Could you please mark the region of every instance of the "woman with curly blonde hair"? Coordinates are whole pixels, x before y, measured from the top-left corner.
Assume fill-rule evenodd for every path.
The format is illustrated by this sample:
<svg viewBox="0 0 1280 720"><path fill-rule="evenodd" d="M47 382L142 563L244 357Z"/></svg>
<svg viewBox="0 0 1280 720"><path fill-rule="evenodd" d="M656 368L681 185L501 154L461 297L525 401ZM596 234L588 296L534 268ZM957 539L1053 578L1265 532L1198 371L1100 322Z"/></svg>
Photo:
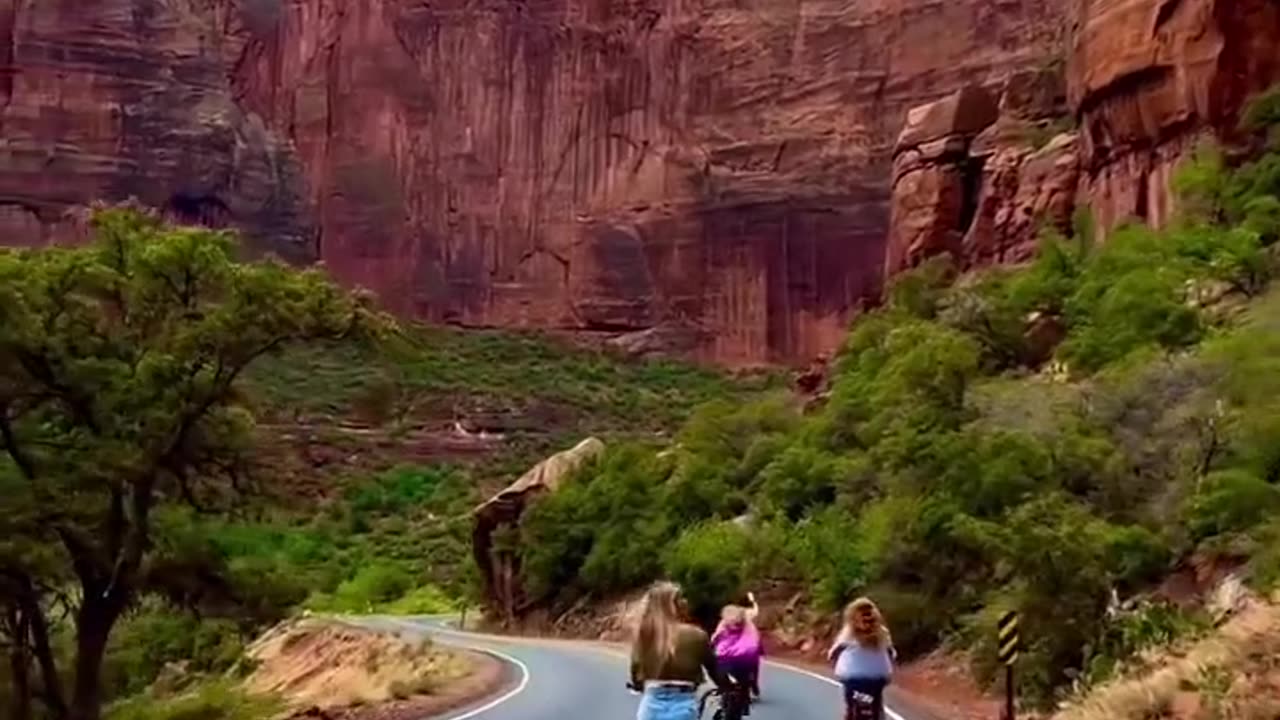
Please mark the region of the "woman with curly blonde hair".
<svg viewBox="0 0 1280 720"><path fill-rule="evenodd" d="M861 597L845 607L843 628L828 653L828 660L834 663L836 676L844 687L846 720L854 718L854 697L858 692L874 698L877 717L883 717L883 691L891 680L895 654L891 636L878 608L869 598Z"/></svg>

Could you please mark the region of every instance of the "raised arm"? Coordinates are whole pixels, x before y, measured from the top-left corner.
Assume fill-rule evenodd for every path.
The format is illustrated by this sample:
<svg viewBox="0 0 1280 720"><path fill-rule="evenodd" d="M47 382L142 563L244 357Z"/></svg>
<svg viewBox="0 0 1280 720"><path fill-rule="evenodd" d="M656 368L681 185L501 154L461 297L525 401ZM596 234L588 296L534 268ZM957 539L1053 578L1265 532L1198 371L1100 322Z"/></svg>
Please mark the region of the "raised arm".
<svg viewBox="0 0 1280 720"><path fill-rule="evenodd" d="M747 596L750 604L750 607L746 609L746 616L748 620L754 623L759 613L759 607L753 592L748 592Z"/></svg>

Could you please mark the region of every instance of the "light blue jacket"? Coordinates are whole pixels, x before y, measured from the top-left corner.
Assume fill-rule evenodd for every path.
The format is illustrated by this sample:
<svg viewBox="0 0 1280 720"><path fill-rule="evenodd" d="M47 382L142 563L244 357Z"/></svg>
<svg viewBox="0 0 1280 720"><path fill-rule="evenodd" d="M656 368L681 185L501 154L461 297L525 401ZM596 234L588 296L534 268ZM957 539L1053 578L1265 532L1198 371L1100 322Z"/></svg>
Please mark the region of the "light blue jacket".
<svg viewBox="0 0 1280 720"><path fill-rule="evenodd" d="M842 632L828 652L828 657L835 661L835 676L842 681L861 679L890 679L893 672L893 664L890 647L876 648L862 646L846 632Z"/></svg>

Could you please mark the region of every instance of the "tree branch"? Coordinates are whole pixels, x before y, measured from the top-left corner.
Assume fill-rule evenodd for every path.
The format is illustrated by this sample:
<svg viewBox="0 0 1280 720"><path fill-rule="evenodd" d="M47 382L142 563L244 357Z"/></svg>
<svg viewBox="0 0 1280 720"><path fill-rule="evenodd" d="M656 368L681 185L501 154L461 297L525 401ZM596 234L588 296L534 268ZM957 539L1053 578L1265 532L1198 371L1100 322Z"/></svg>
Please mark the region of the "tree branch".
<svg viewBox="0 0 1280 720"><path fill-rule="evenodd" d="M19 446L8 415L8 404L0 406L0 439L3 443L4 448L27 480L34 480L36 476L34 464L31 460Z"/></svg>

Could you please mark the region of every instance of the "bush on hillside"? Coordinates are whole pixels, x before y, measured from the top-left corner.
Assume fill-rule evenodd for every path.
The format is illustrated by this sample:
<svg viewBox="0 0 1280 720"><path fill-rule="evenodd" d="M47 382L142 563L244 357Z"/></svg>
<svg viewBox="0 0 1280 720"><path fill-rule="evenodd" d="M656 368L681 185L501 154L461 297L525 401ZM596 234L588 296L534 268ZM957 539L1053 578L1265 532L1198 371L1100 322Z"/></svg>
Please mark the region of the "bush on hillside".
<svg viewBox="0 0 1280 720"><path fill-rule="evenodd" d="M1193 538L1199 540L1215 536L1232 534L1249 530L1280 511L1280 486L1273 485L1244 470L1232 469L1212 473L1201 481L1186 510L1187 524Z"/></svg>
<svg viewBox="0 0 1280 720"><path fill-rule="evenodd" d="M149 694L141 694L108 707L105 714L106 720L259 720L277 715L283 708L283 703L275 697L249 695L232 680L209 680L187 691L171 696L156 697Z"/></svg>
<svg viewBox="0 0 1280 720"><path fill-rule="evenodd" d="M883 307L858 317L832 368L832 392L823 409L803 418L782 401L739 409L724 403L696 412L673 449L660 456L641 448L596 465L531 511L524 570L544 602L623 591L666 573L685 583L699 607L714 608L750 584L775 579L806 589L816 605L831 612L859 592L881 599L901 646L921 651L948 639L970 649L985 677L994 673L994 621L1007 608L1021 611L1024 625L1024 697L1047 705L1071 679L1101 677L1144 644L1165 642L1194 625L1155 607L1136 614L1108 613L1112 598L1141 594L1195 547L1222 541L1249 557L1254 583L1277 583L1275 499L1280 478L1280 295L1266 292L1273 275L1269 247L1280 230L1280 144L1273 151L1234 168L1221 156L1201 154L1181 176L1189 213L1161 231L1122 226L1096 245L1081 221L1070 238L1049 233L1030 266L989 271L957 282L955 268L945 259L932 260L896 280ZM1064 332L1052 365L1025 341L1031 321L1046 318ZM607 572L580 572L590 555Z"/></svg>
<svg viewBox="0 0 1280 720"><path fill-rule="evenodd" d="M319 594L313 595L307 602L308 608L316 611L357 613L369 611L403 597L416 585L414 575L402 565L380 562L361 568L353 577L340 583L331 595Z"/></svg>
<svg viewBox="0 0 1280 720"><path fill-rule="evenodd" d="M795 526L788 543L790 555L803 574L816 605L821 610L836 612L851 599L855 592L865 586L869 578L868 563L857 540L860 534L859 525L855 517L836 507L826 507L807 517Z"/></svg>
<svg viewBox="0 0 1280 720"><path fill-rule="evenodd" d="M240 660L245 641L236 623L230 620L200 619L157 603L147 603L125 619L111 639L103 669L104 689L108 697L119 697L140 692L152 683L169 663L184 663L189 672L217 674L228 670Z"/></svg>
<svg viewBox="0 0 1280 720"><path fill-rule="evenodd" d="M694 614L705 622L717 616L721 606L743 594L746 589L746 573L750 543L747 531L731 520L701 524L682 533L669 548L663 557L663 568L668 577L680 584Z"/></svg>

